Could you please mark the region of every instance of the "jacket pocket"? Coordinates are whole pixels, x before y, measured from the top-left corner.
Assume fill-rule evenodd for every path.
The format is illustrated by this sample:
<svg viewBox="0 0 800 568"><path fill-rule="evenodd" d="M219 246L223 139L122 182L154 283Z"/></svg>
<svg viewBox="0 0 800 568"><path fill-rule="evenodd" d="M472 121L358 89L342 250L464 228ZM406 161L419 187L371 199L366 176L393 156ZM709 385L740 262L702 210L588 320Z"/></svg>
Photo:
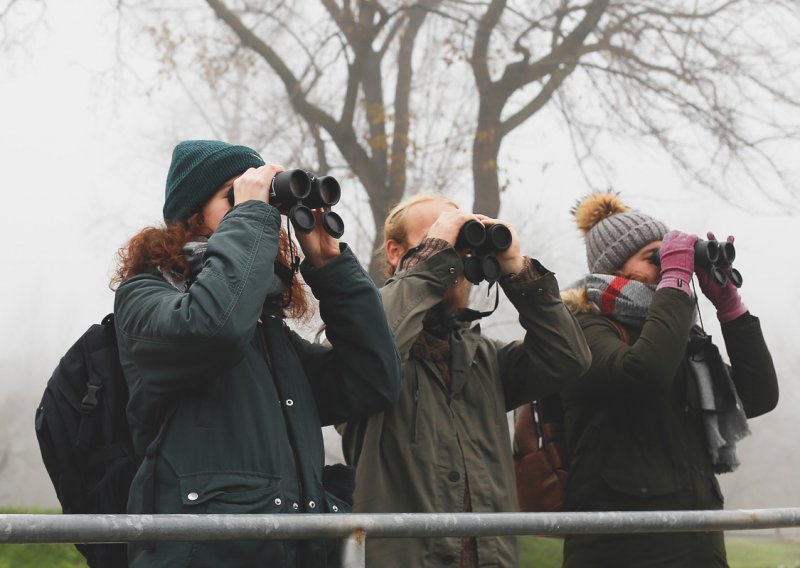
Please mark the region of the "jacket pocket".
<svg viewBox="0 0 800 568"><path fill-rule="evenodd" d="M217 514L263 514L292 512L291 501L281 490L280 477L261 474L257 472L208 471L181 475L179 479L182 501L189 511L195 507L198 513ZM215 568L221 566L290 566L294 553L294 547L285 541L265 540L227 541L203 541L193 543L186 566L193 568Z"/></svg>
<svg viewBox="0 0 800 568"><path fill-rule="evenodd" d="M602 471L601 476L608 486L614 491L630 497L641 498L650 498L675 494L680 491L680 486L669 471L651 472L647 475L637 474L636 470L628 469Z"/></svg>
<svg viewBox="0 0 800 568"><path fill-rule="evenodd" d="M183 506L193 507L207 504L207 513L269 513L290 512L291 508L281 494L280 477L267 475L255 472L217 471L207 471L180 475L179 482Z"/></svg>

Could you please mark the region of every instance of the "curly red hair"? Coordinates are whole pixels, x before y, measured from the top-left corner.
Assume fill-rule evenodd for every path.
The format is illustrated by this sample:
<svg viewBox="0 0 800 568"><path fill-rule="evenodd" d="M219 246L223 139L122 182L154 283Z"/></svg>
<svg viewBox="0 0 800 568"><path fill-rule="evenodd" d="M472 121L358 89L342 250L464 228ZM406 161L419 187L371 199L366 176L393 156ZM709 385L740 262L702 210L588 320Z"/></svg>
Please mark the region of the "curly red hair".
<svg viewBox="0 0 800 568"><path fill-rule="evenodd" d="M189 217L186 221L174 223L163 227L147 227L132 237L127 244L118 250L117 257L118 264L110 283L112 290L116 289L123 281L136 275L153 269L176 272L186 278L189 274L189 264L181 252L184 245L196 235L210 236L202 215L198 212ZM292 281L291 288L283 291L282 302L285 315L290 318L305 319L310 316L310 300L302 281L296 276ZM292 258L289 237L281 227L279 235L279 243L278 260L287 266L291 265Z"/></svg>

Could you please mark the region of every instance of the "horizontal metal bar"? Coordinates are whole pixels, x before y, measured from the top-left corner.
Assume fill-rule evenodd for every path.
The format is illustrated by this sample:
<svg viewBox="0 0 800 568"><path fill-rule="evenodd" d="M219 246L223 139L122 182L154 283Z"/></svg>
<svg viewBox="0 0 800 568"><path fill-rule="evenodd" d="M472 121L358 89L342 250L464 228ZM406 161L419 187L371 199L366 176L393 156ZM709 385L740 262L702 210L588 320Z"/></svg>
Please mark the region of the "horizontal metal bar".
<svg viewBox="0 0 800 568"><path fill-rule="evenodd" d="M203 515L45 515L10 514L0 515L0 543L66 543L172 541L250 540L344 538L361 529L369 538L388 538L444 536L550 535L742 530L800 526L800 508L705 511L527 513L385 514Z"/></svg>

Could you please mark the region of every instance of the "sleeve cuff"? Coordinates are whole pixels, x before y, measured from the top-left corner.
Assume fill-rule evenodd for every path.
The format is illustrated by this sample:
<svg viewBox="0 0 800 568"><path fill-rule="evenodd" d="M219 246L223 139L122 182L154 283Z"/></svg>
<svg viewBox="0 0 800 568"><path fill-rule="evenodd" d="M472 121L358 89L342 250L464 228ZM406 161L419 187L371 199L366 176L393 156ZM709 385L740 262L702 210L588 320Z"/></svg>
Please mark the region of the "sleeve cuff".
<svg viewBox="0 0 800 568"><path fill-rule="evenodd" d="M505 277L505 281L512 284L521 283L528 283L537 280L543 276L550 273L539 261L526 256L524 256L525 262L524 267L520 272L513 274L507 274Z"/></svg>
<svg viewBox="0 0 800 568"><path fill-rule="evenodd" d="M450 243L445 240L436 238L426 238L418 245L408 250L399 263L397 270L409 271L424 261L445 249L452 247Z"/></svg>

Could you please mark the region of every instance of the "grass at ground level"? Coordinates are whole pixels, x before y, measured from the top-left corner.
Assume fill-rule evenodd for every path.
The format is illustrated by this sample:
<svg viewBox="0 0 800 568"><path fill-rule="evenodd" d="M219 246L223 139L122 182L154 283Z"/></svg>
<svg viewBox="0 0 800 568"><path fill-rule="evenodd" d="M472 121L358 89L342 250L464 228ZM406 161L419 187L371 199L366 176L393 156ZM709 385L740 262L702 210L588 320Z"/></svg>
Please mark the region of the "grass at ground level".
<svg viewBox="0 0 800 568"><path fill-rule="evenodd" d="M726 542L729 561L731 568L800 568L800 542L767 538L748 538L728 537ZM82 557L72 545L56 545L32 544L30 545L0 545L0 568L84 568L86 565ZM562 540L553 538L521 537L521 567L548 568L558 568L561 564L561 554ZM27 509L0 509L0 513L6 514L21 513L47 513L53 511L39 511Z"/></svg>
<svg viewBox="0 0 800 568"><path fill-rule="evenodd" d="M747 537L743 538L729 535L726 539L726 545L728 561L731 568L800 568L800 542L770 538ZM520 537L521 558L520 567L551 568L560 568L562 556L561 550L562 540L553 538L527 537Z"/></svg>

